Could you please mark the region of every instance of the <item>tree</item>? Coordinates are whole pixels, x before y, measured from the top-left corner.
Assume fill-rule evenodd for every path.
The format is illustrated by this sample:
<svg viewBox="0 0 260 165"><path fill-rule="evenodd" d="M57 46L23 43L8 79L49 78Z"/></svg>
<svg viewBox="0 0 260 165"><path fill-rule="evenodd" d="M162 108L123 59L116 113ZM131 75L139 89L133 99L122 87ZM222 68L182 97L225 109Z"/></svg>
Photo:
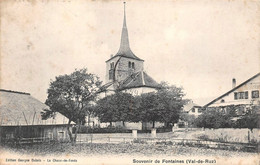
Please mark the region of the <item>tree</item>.
<svg viewBox="0 0 260 165"><path fill-rule="evenodd" d="M195 115L190 114L186 113L181 113L180 115L180 119L188 123L188 127L193 126L195 123L196 118Z"/></svg>
<svg viewBox="0 0 260 165"><path fill-rule="evenodd" d="M140 115L140 119L144 122L150 122L150 120L153 124L153 129L155 126L155 122L158 121L162 121L163 119L163 114L162 108L163 110L163 105L161 104L159 99L157 95L157 93L153 92L150 93L142 94L140 98L140 104L138 110L139 108Z"/></svg>
<svg viewBox="0 0 260 165"><path fill-rule="evenodd" d="M258 105L245 105L241 104L239 105L230 105L218 107L207 107L203 114L200 115L195 121L195 122L198 127L213 128L232 128L230 127L239 128L248 128L252 131L253 128L259 128L259 115L257 114L260 108L260 106Z"/></svg>
<svg viewBox="0 0 260 165"><path fill-rule="evenodd" d="M125 121L131 121L135 120L136 107L134 98L131 94L117 91L116 90L115 94L110 95L98 100L96 105L95 112L96 116L98 116L100 121L103 122L110 122L111 127L112 126L112 122L123 121L123 125Z"/></svg>
<svg viewBox="0 0 260 165"><path fill-rule="evenodd" d="M153 92L144 94L141 95L139 110L141 114L141 120L146 122L150 121L153 122L153 129L156 121L163 122L165 122L167 126L171 123L175 123L178 121L180 113L186 101L184 99L183 101L184 92L183 94L183 89L175 86L170 86L165 82L160 83L160 88L158 88L157 92Z"/></svg>
<svg viewBox="0 0 260 165"><path fill-rule="evenodd" d="M85 122L85 116L90 113L93 102L99 92L103 92L100 89L101 83L102 83L96 75L89 73L87 73L87 69L82 69L80 70L76 70L72 73L68 75L67 74L58 76L55 79L55 81L51 81L50 86L47 92L48 96L45 103L49 106L49 109L45 109L43 114L41 118L46 119L53 116L57 111L63 115L68 118L67 128L70 139L72 143L76 141L77 135L77 128L73 138L70 128L72 121L79 125Z"/></svg>
<svg viewBox="0 0 260 165"><path fill-rule="evenodd" d="M241 118L236 121L235 126L235 127L240 128L249 128L252 132L253 128L259 128L259 114L258 114L260 109L260 105L251 105L247 112L242 116L241 117Z"/></svg>
<svg viewBox="0 0 260 165"><path fill-rule="evenodd" d="M208 108L200 115L196 118L195 122L197 127L212 128L226 128L231 127L232 123L231 118L231 116L226 114L223 112L221 112L219 108L215 108L215 107L213 108Z"/></svg>

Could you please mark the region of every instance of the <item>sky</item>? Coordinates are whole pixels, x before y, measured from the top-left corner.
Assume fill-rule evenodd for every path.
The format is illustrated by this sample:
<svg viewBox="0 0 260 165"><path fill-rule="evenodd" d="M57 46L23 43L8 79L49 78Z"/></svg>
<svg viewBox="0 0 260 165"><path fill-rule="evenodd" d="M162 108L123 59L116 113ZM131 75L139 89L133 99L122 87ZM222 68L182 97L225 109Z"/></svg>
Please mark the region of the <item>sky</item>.
<svg viewBox="0 0 260 165"><path fill-rule="evenodd" d="M193 1L183 0L152 0L148 2L144 0L131 0L126 2L126 17L130 46L135 55L144 60L144 70L158 82L165 81L170 84L183 87L187 98L192 99L199 104L205 104L231 89L232 78L236 78L238 85L258 73L260 69L260 1L226 0L197 0ZM87 68L89 72L96 74L104 81L106 72L105 61L109 59L111 54L116 54L119 48L121 31L123 23L123 1L115 0L92 1L88 0L10 0L1 2L1 78L0 85L1 89L29 92L34 97L44 102L47 96L47 90L51 80L55 80L55 76L72 73L76 69Z"/></svg>

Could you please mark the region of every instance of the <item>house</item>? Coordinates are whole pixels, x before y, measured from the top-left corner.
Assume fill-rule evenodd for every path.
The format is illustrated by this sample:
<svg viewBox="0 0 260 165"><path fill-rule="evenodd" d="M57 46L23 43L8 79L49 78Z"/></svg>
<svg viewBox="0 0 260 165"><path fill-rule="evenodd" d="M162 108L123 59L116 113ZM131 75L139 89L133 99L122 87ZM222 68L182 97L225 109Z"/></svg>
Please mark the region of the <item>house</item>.
<svg viewBox="0 0 260 165"><path fill-rule="evenodd" d="M201 113L202 115L201 107L202 109L202 107L196 104L192 101L190 101L185 105L184 105L183 109L183 113L186 113L190 115L195 115L193 116L198 117Z"/></svg>
<svg viewBox="0 0 260 165"><path fill-rule="evenodd" d="M41 116L41 112L48 107L44 104L30 95L30 93L27 93L15 91L0 89L0 137L2 142L6 140L21 138L47 138L53 140L63 140L68 139L68 135L66 125L68 123L68 119L64 116L58 113L52 118L46 120L42 120Z"/></svg>
<svg viewBox="0 0 260 165"><path fill-rule="evenodd" d="M260 104L259 92L260 88L260 72L242 83L238 85L236 85L236 79L232 79L232 89L228 91L222 95L213 100L204 106L205 108L210 107L222 107L241 105L242 109L241 108L237 110L239 114L243 114L250 105L255 105Z"/></svg>
<svg viewBox="0 0 260 165"><path fill-rule="evenodd" d="M177 124L180 127L189 127L191 125L191 121L198 117L198 116L202 114L202 107L197 104L196 104L191 100L185 104L182 111L180 115L180 118Z"/></svg>

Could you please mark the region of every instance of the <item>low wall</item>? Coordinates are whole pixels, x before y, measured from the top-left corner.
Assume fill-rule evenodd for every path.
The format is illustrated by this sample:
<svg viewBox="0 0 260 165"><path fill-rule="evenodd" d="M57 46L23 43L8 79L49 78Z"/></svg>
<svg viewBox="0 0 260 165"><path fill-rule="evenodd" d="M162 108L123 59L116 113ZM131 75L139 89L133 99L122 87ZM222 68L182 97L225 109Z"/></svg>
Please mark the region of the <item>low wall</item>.
<svg viewBox="0 0 260 165"><path fill-rule="evenodd" d="M204 135L210 139L219 140L226 142L240 142L244 143L253 142L260 142L260 138L259 140L260 134L260 129L253 129L252 131L249 129L244 128L240 129L228 128L221 128L219 129L206 129L204 130L204 134L200 134L200 136L202 136Z"/></svg>
<svg viewBox="0 0 260 165"><path fill-rule="evenodd" d="M144 123L140 122L125 122L123 126L123 122L122 121L120 122L112 122L112 126L117 127L125 127L127 129L135 129L140 130L145 129L142 127L145 127L147 129L151 129L153 125L152 122L148 122ZM164 125L164 123L159 122L155 122L155 128L163 127ZM107 127L111 124L109 123L100 123L100 127L102 128Z"/></svg>

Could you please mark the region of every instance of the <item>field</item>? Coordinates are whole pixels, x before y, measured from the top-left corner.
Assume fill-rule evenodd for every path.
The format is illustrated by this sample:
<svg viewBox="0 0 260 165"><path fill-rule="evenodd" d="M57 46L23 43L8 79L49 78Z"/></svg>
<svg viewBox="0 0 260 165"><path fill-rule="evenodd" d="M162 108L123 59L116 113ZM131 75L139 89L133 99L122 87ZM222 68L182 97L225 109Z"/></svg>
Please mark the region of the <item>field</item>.
<svg viewBox="0 0 260 165"><path fill-rule="evenodd" d="M152 164L159 164L154 161L159 159L163 165L163 160L169 160L169 162L177 160L182 161L189 164L189 161L197 160L204 160L204 164L214 164L212 163L205 163L207 160L211 160L217 164L242 164L240 165L249 164L257 164L259 155L257 150L250 152L246 152L243 150L239 150L232 148L212 148L207 145L192 145L189 143L185 143L173 142L177 139L196 139L200 134L204 134L204 132L199 130L184 132L182 131L178 132L158 133L156 140L149 140L151 134L138 134L138 140L133 140L131 133L103 134L79 134L76 145L72 145L71 143L47 142L39 144L22 144L14 146L8 145L0 146L0 165L2 160L6 160L10 158L22 159L30 161L26 163L37 164L32 162L32 158L40 159L45 164L51 164L55 161L56 165L58 160L64 161L63 159L77 161L77 164L88 164L99 165L103 164L107 165L137 164L135 161L139 162L146 161L153 161L153 163L146 163L147 165ZM176 164L184 164L182 163L173 163ZM58 162L61 164L64 162Z"/></svg>
<svg viewBox="0 0 260 165"><path fill-rule="evenodd" d="M18 154L47 156L50 155L79 155L86 156L103 155L107 155L130 156L128 155L137 156L160 156L158 155L165 156L219 156L236 157L257 156L257 153L243 152L239 151L232 151L216 149L212 149L197 147L191 147L179 145L151 143L146 144L136 143L116 143L118 144L110 143L101 143L103 144L98 143L92 144L88 143L71 145L70 143L55 143L53 144L43 144L25 145L13 148L7 147L1 148L6 151L10 151L14 152Z"/></svg>

